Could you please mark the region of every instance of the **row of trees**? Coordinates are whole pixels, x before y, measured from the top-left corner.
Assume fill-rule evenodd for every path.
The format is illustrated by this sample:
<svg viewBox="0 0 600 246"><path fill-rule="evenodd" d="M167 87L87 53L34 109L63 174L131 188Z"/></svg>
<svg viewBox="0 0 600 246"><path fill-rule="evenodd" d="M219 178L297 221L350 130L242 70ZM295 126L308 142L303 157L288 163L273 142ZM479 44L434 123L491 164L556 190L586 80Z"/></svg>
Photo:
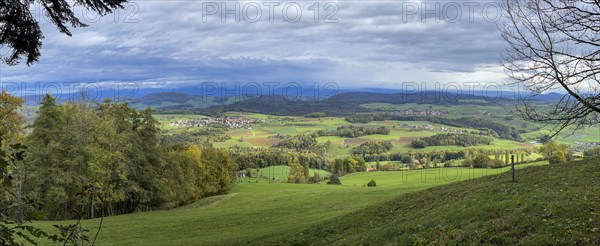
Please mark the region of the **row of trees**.
<svg viewBox="0 0 600 246"><path fill-rule="evenodd" d="M172 146L167 148L164 153L164 157L161 165L162 173L159 179L161 186L161 194L163 203L161 207L168 208L173 208L191 203L201 198L213 195L224 194L231 190L234 179L234 166L227 151L210 148L199 149L198 147L192 145L186 148L181 146Z"/></svg>
<svg viewBox="0 0 600 246"><path fill-rule="evenodd" d="M411 144L412 147L417 148L424 148L427 146L443 146L456 145L466 147L480 145L488 145L492 144L493 140L492 138L480 135L470 134L446 133L442 133L431 136L415 139Z"/></svg>
<svg viewBox="0 0 600 246"><path fill-rule="evenodd" d="M458 127L465 127L478 129L489 132L490 129L494 132L490 135L496 135L502 139L520 140L519 134L522 133L513 126L503 123L495 121L489 118L475 117L462 117L458 118L434 116L420 116L398 115L383 113L372 113L368 114L358 114L347 116L346 121L353 123L367 123L373 121L395 120L404 121L424 121Z"/></svg>
<svg viewBox="0 0 600 246"><path fill-rule="evenodd" d="M57 105L53 97L46 95L41 103L37 117L31 127L32 131L27 138L26 145L28 146L27 171L28 176L23 185L43 206L43 211L47 212L50 219L67 219L73 217L72 211L82 211L88 203L88 198L83 194L92 194L98 198L98 206L91 209L89 216L93 217L95 210L101 210L101 206L107 206L109 212L115 214L133 212L139 205L158 206L161 202L157 194L161 185L157 182L160 172L160 157L158 145L158 122L153 118L150 110L136 111L123 104L106 101L94 108L85 103Z"/></svg>
<svg viewBox="0 0 600 246"><path fill-rule="evenodd" d="M362 156L363 160L367 158L367 155L371 156L372 155L376 155L385 153L389 151L393 148L393 144L390 142L385 141L373 140L374 141L369 141L362 144L358 146L353 148L352 152L355 156L356 155Z"/></svg>
<svg viewBox="0 0 600 246"><path fill-rule="evenodd" d="M324 169L328 166L328 158L324 155L315 153L311 151L298 151L282 148L269 148L259 149L251 148L235 147L228 150L238 170L245 170L249 168L261 168L279 165L289 165L296 159L302 166L306 165L311 168Z"/></svg>
<svg viewBox="0 0 600 246"><path fill-rule="evenodd" d="M336 130L332 130L328 131L324 130L317 131L317 135L322 136L336 136L350 138L359 137L367 135L373 135L377 134L384 135L388 135L391 131L387 128L382 126L380 127L372 127L358 126L350 125L348 126L339 126Z"/></svg>
<svg viewBox="0 0 600 246"><path fill-rule="evenodd" d="M496 168L501 167L506 164L503 161L499 159L493 159L491 158L487 155L484 154L480 154L478 155L472 159L467 159L463 161L462 166L480 168L485 168L487 167L492 168Z"/></svg>
<svg viewBox="0 0 600 246"><path fill-rule="evenodd" d="M349 156L344 158L339 158L332 161L329 168L334 176L340 176L351 173L358 172L366 171L366 163L364 159L360 157L356 156Z"/></svg>
<svg viewBox="0 0 600 246"><path fill-rule="evenodd" d="M105 215L129 213L141 209L169 208L192 202L201 197L224 193L231 189L233 166L227 151L208 148L201 149L191 146L160 144L158 122L153 118L151 109L138 111L123 103L114 103L108 100L94 106L84 103L66 103L58 106L53 97L46 95L40 105L37 117L31 126L31 132L23 141L28 150L24 155L24 163L18 172L18 185L22 193L38 204L37 210L44 213L47 219L68 219L83 215L90 218Z"/></svg>
<svg viewBox="0 0 600 246"><path fill-rule="evenodd" d="M313 152L317 154L324 155L326 147L324 144L319 144L315 137L319 136L315 133L310 134L300 134L293 136L284 136L284 139L280 142L272 146L272 147L276 148L280 148L292 150L300 152L307 151Z"/></svg>
<svg viewBox="0 0 600 246"><path fill-rule="evenodd" d="M509 165L512 157L514 155L516 165L522 163L529 161L534 161L531 159L525 160L524 156L525 152L521 151L514 153L510 151L504 151L504 153L500 152L494 152L494 156L493 160L488 154L479 154L474 158L463 161L463 166L484 167L501 167ZM551 164L564 164L572 161L575 159L574 152L568 145L562 144L558 144L551 140L536 149L536 150L544 156L535 160L547 160ZM584 153L584 156L594 156L595 151L600 157L600 146L596 149L589 149L588 152Z"/></svg>
<svg viewBox="0 0 600 246"><path fill-rule="evenodd" d="M304 183L319 183L322 179L318 172L315 172L313 176L310 176L310 169L308 164L300 164L297 158L293 158L291 162L288 164L289 168L289 172L287 182L290 183L297 183L295 184Z"/></svg>
<svg viewBox="0 0 600 246"><path fill-rule="evenodd" d="M521 148L519 149L506 150L496 149L473 149L451 150L418 151L410 151L406 153L385 153L369 155L366 155L365 161L369 162L384 161L396 161L411 165L413 164L416 159L420 164L443 163L448 161L472 159L480 155L492 156L496 159L501 160L507 164L509 159L505 156L515 155L515 163L522 163L532 161L528 156L534 151L529 148Z"/></svg>

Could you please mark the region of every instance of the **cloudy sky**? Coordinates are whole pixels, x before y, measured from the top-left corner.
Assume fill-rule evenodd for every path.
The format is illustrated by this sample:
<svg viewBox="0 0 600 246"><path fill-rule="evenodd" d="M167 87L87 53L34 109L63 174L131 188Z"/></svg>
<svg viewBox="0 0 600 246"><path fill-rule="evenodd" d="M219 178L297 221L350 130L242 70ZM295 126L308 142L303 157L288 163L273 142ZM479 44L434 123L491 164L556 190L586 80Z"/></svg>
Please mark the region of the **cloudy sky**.
<svg viewBox="0 0 600 246"><path fill-rule="evenodd" d="M451 82L504 82L506 78L499 63L504 45L497 27L501 22L499 5L492 1L471 2L429 1L425 3L417 1L312 1L278 2L274 1L212 2L177 0L131 1L125 9L101 18L76 7L77 14L90 27L73 30L73 37L59 34L43 17L43 13L35 11L40 17L45 37L40 61L31 67L23 65L9 67L2 65L1 82L26 82L134 82L149 86L171 87L188 86L204 82L280 82L319 83L334 82L345 88L375 87L380 88L399 88L402 82L446 83Z"/></svg>

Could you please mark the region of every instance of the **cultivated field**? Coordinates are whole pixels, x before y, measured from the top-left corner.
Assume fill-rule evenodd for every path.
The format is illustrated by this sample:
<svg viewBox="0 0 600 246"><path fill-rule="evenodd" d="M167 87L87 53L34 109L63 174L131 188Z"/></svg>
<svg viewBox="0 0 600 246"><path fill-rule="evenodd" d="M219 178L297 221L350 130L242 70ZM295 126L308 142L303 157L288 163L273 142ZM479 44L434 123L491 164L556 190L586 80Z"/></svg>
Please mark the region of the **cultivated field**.
<svg viewBox="0 0 600 246"><path fill-rule="evenodd" d="M221 142L217 142L212 145L219 148L230 148L235 146L246 147L268 147L280 142L274 136L278 134L285 135L294 135L314 132L320 130L333 130L340 126L351 125L357 126L386 127L391 130L389 135L370 135L353 138L347 138L335 136L326 136L318 137L317 141L321 143L331 143L327 149L327 154L334 158L342 157L351 154L352 148L371 140L379 140L388 141L393 144L392 152L448 150L456 150L466 148L461 146L429 146L423 149L411 148L410 143L417 138L431 136L440 133L464 130L470 131L475 129L455 127L439 124L433 124L423 121L378 121L365 124L353 124L340 117L311 118L287 116L272 116L261 114L255 114L234 112L227 115L263 119L264 123L253 124L243 128L232 129L227 132L231 139ZM492 145L471 146L467 148L498 149L508 149L527 148L537 146L531 143L541 135L549 131L542 129L522 134L524 142L495 138ZM557 139L559 143L594 142L600 140L600 126L580 130L576 135L569 135L566 131ZM185 131L190 129L169 126L169 122L175 120L187 120L207 117L198 115L156 115L165 131ZM494 112L489 114L499 114L501 109L487 106L480 110L470 110L471 113ZM462 109L454 107L445 107L455 113ZM427 106L414 104L414 107L419 109ZM391 105L396 107L400 105Z"/></svg>

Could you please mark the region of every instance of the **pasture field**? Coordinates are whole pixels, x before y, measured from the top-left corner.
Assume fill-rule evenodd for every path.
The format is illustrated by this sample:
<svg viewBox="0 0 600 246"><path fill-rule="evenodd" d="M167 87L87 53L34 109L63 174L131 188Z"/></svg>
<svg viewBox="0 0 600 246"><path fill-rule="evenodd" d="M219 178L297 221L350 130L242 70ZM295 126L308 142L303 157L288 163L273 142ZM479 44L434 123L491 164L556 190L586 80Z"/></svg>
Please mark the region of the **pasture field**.
<svg viewBox="0 0 600 246"><path fill-rule="evenodd" d="M305 245L469 245L475 244L492 245L597 245L600 240L600 215L597 210L600 199L600 168L598 159L576 161L566 164L529 167L518 171L516 182L511 182L510 173L505 173L457 183L450 184L400 196L347 215L340 216L295 233L263 237L258 244ZM359 182L363 182L369 178L365 177Z"/></svg>
<svg viewBox="0 0 600 246"><path fill-rule="evenodd" d="M260 244L257 240L272 237L280 237L287 234L295 234L325 221L352 213L362 209L394 199L404 194L450 183L478 178L507 171L508 169L441 168L419 171L410 171L355 173L341 178L343 185L268 183L265 179L254 182L239 182L230 194L206 198L192 204L174 210L143 212L105 218L96 245L223 245ZM100 223L99 219L83 221L83 226L94 233ZM59 222L34 222L44 230L52 232L52 226ZM371 178L377 182L377 187L363 187ZM545 163L530 163L519 167L538 165Z"/></svg>
<svg viewBox="0 0 600 246"><path fill-rule="evenodd" d="M574 125L566 128L560 133L557 135L556 142L560 143L571 144L575 142L600 142L600 125L594 125L596 126L587 127L580 129L578 129L576 133L572 133L575 129ZM539 136L543 134L550 134L550 131L547 129L541 129L541 130L529 132L521 135L524 139L534 139Z"/></svg>

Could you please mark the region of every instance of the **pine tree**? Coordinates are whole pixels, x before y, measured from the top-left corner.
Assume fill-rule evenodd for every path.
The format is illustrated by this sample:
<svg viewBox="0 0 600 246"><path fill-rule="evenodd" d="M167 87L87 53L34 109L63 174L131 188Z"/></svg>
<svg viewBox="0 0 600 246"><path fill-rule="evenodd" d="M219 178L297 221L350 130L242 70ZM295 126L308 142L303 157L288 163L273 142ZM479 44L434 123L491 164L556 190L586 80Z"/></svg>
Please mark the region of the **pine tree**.
<svg viewBox="0 0 600 246"><path fill-rule="evenodd" d="M63 219L67 217L70 212L69 201L71 197L65 188L64 183L64 178L68 175L62 167L62 155L63 153L60 138L63 133L61 118L62 116L54 98L47 93L40 104L37 117L32 125L32 132L27 138L27 144L29 152L28 160L31 176L27 181L25 186L27 190L33 192L38 201L43 204L49 218L54 219Z"/></svg>

